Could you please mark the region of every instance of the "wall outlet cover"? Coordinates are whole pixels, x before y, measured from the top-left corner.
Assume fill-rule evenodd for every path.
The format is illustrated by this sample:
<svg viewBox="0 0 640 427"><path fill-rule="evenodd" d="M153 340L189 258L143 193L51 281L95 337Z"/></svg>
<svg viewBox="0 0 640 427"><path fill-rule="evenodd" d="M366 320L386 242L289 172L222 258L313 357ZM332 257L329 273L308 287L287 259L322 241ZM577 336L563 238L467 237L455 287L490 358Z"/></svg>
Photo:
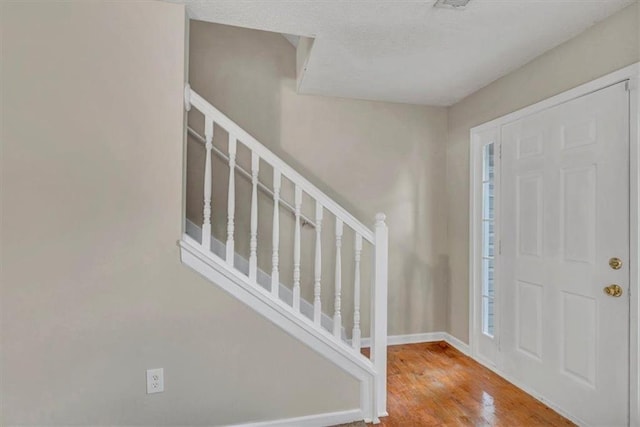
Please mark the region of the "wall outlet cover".
<svg viewBox="0 0 640 427"><path fill-rule="evenodd" d="M146 371L147 389L147 394L158 393L164 391L164 373L163 368L157 368L155 369L149 369Z"/></svg>

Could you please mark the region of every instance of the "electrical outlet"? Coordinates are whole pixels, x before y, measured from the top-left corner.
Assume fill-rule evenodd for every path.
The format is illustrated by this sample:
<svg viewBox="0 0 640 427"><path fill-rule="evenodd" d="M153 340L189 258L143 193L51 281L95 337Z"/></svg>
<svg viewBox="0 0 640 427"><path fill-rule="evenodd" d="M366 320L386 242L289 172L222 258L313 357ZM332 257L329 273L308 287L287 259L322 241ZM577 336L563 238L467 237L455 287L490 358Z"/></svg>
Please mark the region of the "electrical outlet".
<svg viewBox="0 0 640 427"><path fill-rule="evenodd" d="M164 391L164 375L163 368L158 368L156 369L150 369L146 371L147 387L147 394L158 393Z"/></svg>

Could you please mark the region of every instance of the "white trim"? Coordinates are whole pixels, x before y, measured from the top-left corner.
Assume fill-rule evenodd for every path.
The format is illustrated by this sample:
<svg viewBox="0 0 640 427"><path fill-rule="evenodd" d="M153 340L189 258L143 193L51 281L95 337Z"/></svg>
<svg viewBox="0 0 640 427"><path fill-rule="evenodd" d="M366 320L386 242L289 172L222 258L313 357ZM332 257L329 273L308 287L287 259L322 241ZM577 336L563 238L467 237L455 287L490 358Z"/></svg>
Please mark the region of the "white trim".
<svg viewBox="0 0 640 427"><path fill-rule="evenodd" d="M206 116L212 118L214 122L236 137L239 141L271 166L277 169L285 176L315 200L321 203L323 207L332 213L368 241L374 244L374 233L345 209L315 186L238 125L191 89L190 104Z"/></svg>
<svg viewBox="0 0 640 427"><path fill-rule="evenodd" d="M630 363L630 392L629 396L630 402L630 425L640 426L640 295L640 203L640 92L639 88L640 72L640 62L633 76L629 78L630 102L630 199L630 260L635 261L630 263Z"/></svg>
<svg viewBox="0 0 640 427"><path fill-rule="evenodd" d="M374 423L379 423L378 414L386 416L386 359L388 268L388 228L384 222L385 214L376 214L375 233L359 221L336 202L330 198L248 133L186 85L185 90L189 95L187 104L205 114L205 135L208 141L207 154L211 151L211 138L214 124L226 130L233 139L242 143L251 151L255 171L260 159L271 165L274 170L294 183L297 196L304 192L330 212L335 215L339 224L345 224L374 246L373 281L370 310L371 348L371 360L367 359L366 368L370 370L366 378L368 390L372 390L372 396L360 395L364 413L370 415ZM286 322L299 323L308 333L313 331L316 338L326 340L330 336L323 328L319 328L300 312L294 285L293 309L260 286L256 286L257 276L254 259L250 259L249 280L232 265L235 260L231 251L227 255L228 262L223 262L211 253L210 206L210 156L206 155L205 175L205 222L200 245L193 239L184 234L181 243L183 261L211 280L226 278L239 285L249 294L234 290L230 286L220 285L226 290L301 340L304 334L295 334L292 327L287 328ZM346 343L341 338L339 325L336 324L334 348L358 360L363 358L358 349L346 350ZM255 245L255 200L251 216L253 248ZM255 199L256 186L254 173L253 194ZM309 346L313 347L312 341L308 341ZM274 290L278 290L275 282Z"/></svg>
<svg viewBox="0 0 640 427"><path fill-rule="evenodd" d="M185 234L198 242L201 237L202 229L197 225L188 219L185 219ZM226 244L216 238L211 234L211 252L223 258L226 256ZM279 283L278 295L280 299L291 307L293 299L293 294L292 290L282 283ZM243 273L248 275L249 271L249 261L245 258L237 253L235 253L234 260L234 266ZM267 290L270 290L271 282L271 276L260 268L257 269L257 283ZM313 305L303 298L300 298L300 310L302 314L310 318L313 318ZM333 331L333 318L323 312L321 314L321 326L328 331ZM344 341L347 341L345 328L342 326L341 336Z"/></svg>
<svg viewBox="0 0 640 427"><path fill-rule="evenodd" d="M480 348L481 336L476 336L475 331L482 333L482 291L482 249L483 211L483 148L490 143L494 143L494 292L498 297L500 283L499 279L500 245L501 238L499 224L500 209L501 143L500 135L496 128L487 128L471 134L470 155L470 165L469 234L470 238L469 253L469 284L469 348L476 357L480 357ZM498 346L496 340L500 332L500 317L499 300L494 297L494 307L499 307L494 313L494 333L492 350L496 355ZM485 345L490 338L483 338Z"/></svg>
<svg viewBox="0 0 640 427"><path fill-rule="evenodd" d="M638 91L638 80L640 76L640 63L636 63L537 103L477 126L470 130L471 151L470 163L470 232L469 283L470 307L469 334L471 346L470 357L492 370L569 419L581 425L586 425L583 421L571 416L531 390L506 376L492 364L478 356L475 335L476 331L474 306L477 296L475 292L477 278L472 273L477 269L473 251L478 237L474 226L473 203L476 174L473 172L478 160L473 149L475 139L479 133L498 129L505 124L542 111L626 80L630 81L630 228L630 312L629 373L630 377L629 394L629 425L640 426L640 369L638 365L640 358L640 291L638 287L640 276L640 122L640 91ZM501 299L499 293L496 298Z"/></svg>
<svg viewBox="0 0 640 427"><path fill-rule="evenodd" d="M387 395L387 368L388 300L388 229L385 223L385 214L379 213L375 216L374 241L373 286L370 293L370 357L377 374L374 380L374 388L376 395L375 403L373 412L386 417Z"/></svg>
<svg viewBox="0 0 640 427"><path fill-rule="evenodd" d="M476 133L489 129L501 126L505 124L545 110L612 85L637 77L640 72L640 63L636 63L601 77L597 79L561 93L493 120L474 127L470 130L472 134Z"/></svg>
<svg viewBox="0 0 640 427"><path fill-rule="evenodd" d="M462 341L450 334L446 333L444 333L444 340L450 345L465 355L470 356L470 349L468 344Z"/></svg>
<svg viewBox="0 0 640 427"><path fill-rule="evenodd" d="M269 291L259 286L252 285L244 274L232 267L212 252L203 250L201 244L185 234L179 242L181 250L181 261L224 290L272 322L286 332L352 376L360 381L360 409L367 420L377 420L382 414L373 414L375 391L373 387L377 373L371 361L358 352L355 351L344 342L337 342L332 334L325 330L317 328L310 319L300 313L293 312L283 301L274 299Z"/></svg>
<svg viewBox="0 0 640 427"><path fill-rule="evenodd" d="M394 335L388 336L387 341L387 346L394 345L412 344L421 343L443 341L445 340L444 336L445 332L432 332L428 333L409 334L401 335ZM366 348L370 347L370 338L366 337L361 339L361 347Z"/></svg>
<svg viewBox="0 0 640 427"><path fill-rule="evenodd" d="M389 346L396 345L417 344L422 343L437 342L444 341L465 355L469 355L469 345L463 342L457 338L446 332L431 332L427 333L408 334L400 335L394 335L388 336L387 341ZM370 338L367 337L362 339L361 343L363 348L368 348L370 345Z"/></svg>
<svg viewBox="0 0 640 427"><path fill-rule="evenodd" d="M347 423L359 421L364 419L362 412L358 409L349 410L291 418L267 421L228 425L231 427L269 427L273 426L282 427L320 427Z"/></svg>
<svg viewBox="0 0 640 427"><path fill-rule="evenodd" d="M405 335L397 335L388 337L388 345L398 345L418 343L428 342L445 341L445 332L432 332L430 333L411 334Z"/></svg>

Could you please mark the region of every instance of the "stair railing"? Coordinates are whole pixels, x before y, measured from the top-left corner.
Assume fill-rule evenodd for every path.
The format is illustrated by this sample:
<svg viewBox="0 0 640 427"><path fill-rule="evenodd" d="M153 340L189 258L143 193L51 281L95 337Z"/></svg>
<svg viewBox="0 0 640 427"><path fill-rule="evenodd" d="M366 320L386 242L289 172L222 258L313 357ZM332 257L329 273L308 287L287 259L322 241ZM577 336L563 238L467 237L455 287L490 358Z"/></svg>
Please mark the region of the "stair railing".
<svg viewBox="0 0 640 427"><path fill-rule="evenodd" d="M192 106L204 115L204 141L206 154L205 161L201 249L209 255L218 256L211 252L212 190L212 151L229 163L229 178L227 204L227 226L226 255L223 259L230 267L234 268L234 252L235 174L236 168L251 181L250 234L250 243L248 280L257 286L257 244L258 208L257 193L259 189L271 195L274 203L273 218L271 297L278 300L279 278L279 206L283 205L292 212L295 218L293 262L293 300L290 310L300 313L300 237L303 221L315 227L315 234L313 319L300 316L321 330L322 252L321 234L323 214L325 209L336 217L335 238L335 267L334 288L333 339L341 345L350 346L352 351L360 353L361 347L360 314L360 268L363 241L369 242L373 248L373 280L371 292L370 335L370 360L376 372L374 388L374 412L380 415L386 414L387 329L388 231L383 213L376 214L374 229L371 230L258 141L194 91L187 85L185 89L185 106L188 112ZM350 344L342 339L341 289L342 285L342 239L344 226L351 228L355 235L355 253L354 302L352 338ZM251 152L251 171L246 171L236 165L237 145L239 141ZM228 132L228 155L213 146L214 124ZM261 160L273 168L273 191L258 181L259 164ZM283 176L294 184L294 207L280 199L281 181ZM301 211L303 192L315 202L315 216L314 220L304 217ZM203 138L194 130L189 128L189 133L197 138Z"/></svg>

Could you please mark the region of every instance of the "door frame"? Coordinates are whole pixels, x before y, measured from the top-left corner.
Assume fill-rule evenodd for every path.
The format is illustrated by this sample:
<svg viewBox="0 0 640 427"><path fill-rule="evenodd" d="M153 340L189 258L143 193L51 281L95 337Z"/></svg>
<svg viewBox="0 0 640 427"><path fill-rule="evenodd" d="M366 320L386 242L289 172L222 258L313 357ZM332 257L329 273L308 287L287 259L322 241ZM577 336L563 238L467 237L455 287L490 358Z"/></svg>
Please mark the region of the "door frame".
<svg viewBox="0 0 640 427"><path fill-rule="evenodd" d="M481 168L482 153L481 149L489 134L495 139L496 147L501 147L501 126L618 83L628 80L630 95L629 115L630 171L630 255L629 270L630 274L629 341L629 420L631 426L640 426L640 289L639 285L640 273L640 147L640 62L639 62L524 108L472 128L470 132L470 184L469 205L470 209L469 224L469 340L470 356L477 361L510 381L519 387L570 419L568 415L541 396L505 375L496 366L495 361L489 360L478 353L478 342L482 333L477 310L481 298L480 265L481 220L480 215L482 208L477 190L482 181ZM497 255L494 268L496 273L495 283L496 301L497 308L501 306L500 280L500 256ZM499 233L499 218L496 214L496 232ZM496 198L496 211L499 211L499 200ZM499 323L500 310L495 314ZM499 346L499 335L495 345ZM498 233L495 241L500 242Z"/></svg>

